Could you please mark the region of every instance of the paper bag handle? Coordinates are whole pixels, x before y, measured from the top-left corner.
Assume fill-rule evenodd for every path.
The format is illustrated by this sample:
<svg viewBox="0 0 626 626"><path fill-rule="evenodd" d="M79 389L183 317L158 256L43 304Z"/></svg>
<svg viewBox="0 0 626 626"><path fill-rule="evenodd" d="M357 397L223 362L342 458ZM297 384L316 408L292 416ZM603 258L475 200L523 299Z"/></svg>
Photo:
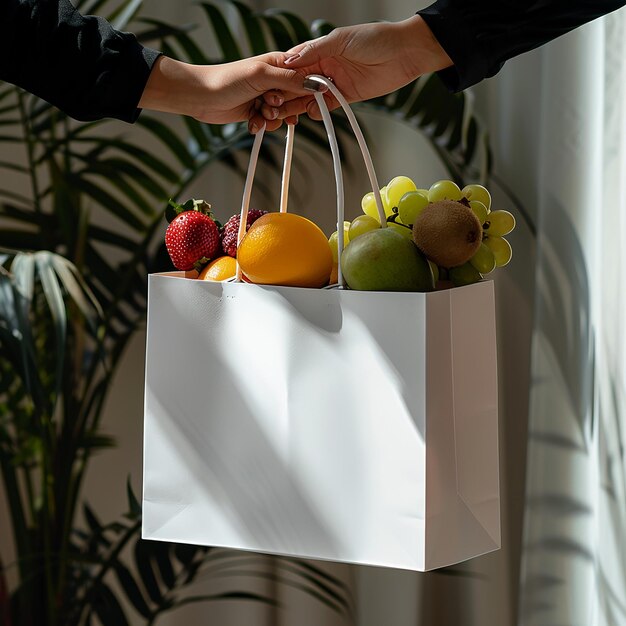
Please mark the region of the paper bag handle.
<svg viewBox="0 0 626 626"><path fill-rule="evenodd" d="M323 96L311 83L323 83L335 97L346 114L362 154L378 210L381 227L387 227L386 217L372 160L362 132L354 114L347 101L330 79L317 75L310 75L305 79L304 86L310 85L319 108L327 134L332 157L336 184L337 210L338 259L340 260L344 247L344 188L339 149L331 116ZM265 128L264 126L255 136L245 183L237 242L238 247L246 232L247 218L253 182ZM288 125L281 191L280 212L287 212L288 193L294 138L294 126ZM340 287L345 288L340 261L338 267L338 280ZM236 280L240 281L243 276L238 262Z"/></svg>

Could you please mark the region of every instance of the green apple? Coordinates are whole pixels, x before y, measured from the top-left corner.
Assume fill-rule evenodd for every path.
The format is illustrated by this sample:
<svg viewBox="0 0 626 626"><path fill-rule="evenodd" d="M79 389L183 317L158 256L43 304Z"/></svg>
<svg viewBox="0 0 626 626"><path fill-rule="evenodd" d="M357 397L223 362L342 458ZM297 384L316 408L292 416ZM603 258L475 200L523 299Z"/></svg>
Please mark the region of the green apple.
<svg viewBox="0 0 626 626"><path fill-rule="evenodd" d="M342 273L349 287L356 290L391 291L430 291L434 289L434 279L429 263L411 240L389 228L383 228L367 232L350 242L343 252L341 259Z"/></svg>

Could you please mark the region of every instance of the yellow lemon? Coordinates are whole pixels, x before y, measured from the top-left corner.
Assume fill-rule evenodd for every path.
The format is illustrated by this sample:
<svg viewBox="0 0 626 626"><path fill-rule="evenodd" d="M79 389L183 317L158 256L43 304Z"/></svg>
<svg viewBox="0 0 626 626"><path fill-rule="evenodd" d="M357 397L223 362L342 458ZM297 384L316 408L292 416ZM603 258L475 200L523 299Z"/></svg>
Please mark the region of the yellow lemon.
<svg viewBox="0 0 626 626"><path fill-rule="evenodd" d="M253 283L264 284L318 288L327 284L333 263L332 254L325 234L315 223L297 214L272 212L265 214L254 222L242 240L238 249L238 261L243 272Z"/></svg>

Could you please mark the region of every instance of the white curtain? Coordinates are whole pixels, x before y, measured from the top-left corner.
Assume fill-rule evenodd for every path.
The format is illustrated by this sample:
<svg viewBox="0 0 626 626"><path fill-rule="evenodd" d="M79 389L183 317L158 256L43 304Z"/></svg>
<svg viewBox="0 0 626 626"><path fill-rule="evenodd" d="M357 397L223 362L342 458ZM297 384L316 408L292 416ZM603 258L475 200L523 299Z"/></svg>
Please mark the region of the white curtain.
<svg viewBox="0 0 626 626"><path fill-rule="evenodd" d="M544 51L541 86L541 136L538 148L538 236L525 518L519 621L524 626L547 624L617 625L626 623L626 500L624 452L626 419L625 255L623 251L626 233L626 102L623 84L626 78L626 12L622 11L578 31Z"/></svg>

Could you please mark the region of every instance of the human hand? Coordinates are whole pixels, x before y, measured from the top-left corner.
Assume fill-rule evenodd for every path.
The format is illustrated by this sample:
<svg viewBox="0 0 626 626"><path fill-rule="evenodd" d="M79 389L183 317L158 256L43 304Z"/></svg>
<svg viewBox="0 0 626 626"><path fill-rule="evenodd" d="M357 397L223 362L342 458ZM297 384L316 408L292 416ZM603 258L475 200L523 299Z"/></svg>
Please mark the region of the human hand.
<svg viewBox="0 0 626 626"><path fill-rule="evenodd" d="M279 108L287 98L297 98L311 93L303 88L303 72L283 67L285 55L281 53L271 53L224 64L203 66L184 63L164 56L159 58L154 65L138 106L142 108L191 116L202 122L220 124L248 120L249 130L255 134L265 122L268 131L280 127L284 118L293 123L292 115L279 118Z"/></svg>
<svg viewBox="0 0 626 626"><path fill-rule="evenodd" d="M309 74L319 74L330 77L349 102L361 101L389 93L407 84L422 74L439 70L452 65L450 58L439 44L422 18L417 15L401 22L365 24L334 29L329 35L300 44L286 53L285 66ZM306 112L315 119L321 119L319 108L310 94L303 97L285 98L285 103L279 107L279 118L286 118ZM325 97L331 110L339 105L330 94Z"/></svg>

